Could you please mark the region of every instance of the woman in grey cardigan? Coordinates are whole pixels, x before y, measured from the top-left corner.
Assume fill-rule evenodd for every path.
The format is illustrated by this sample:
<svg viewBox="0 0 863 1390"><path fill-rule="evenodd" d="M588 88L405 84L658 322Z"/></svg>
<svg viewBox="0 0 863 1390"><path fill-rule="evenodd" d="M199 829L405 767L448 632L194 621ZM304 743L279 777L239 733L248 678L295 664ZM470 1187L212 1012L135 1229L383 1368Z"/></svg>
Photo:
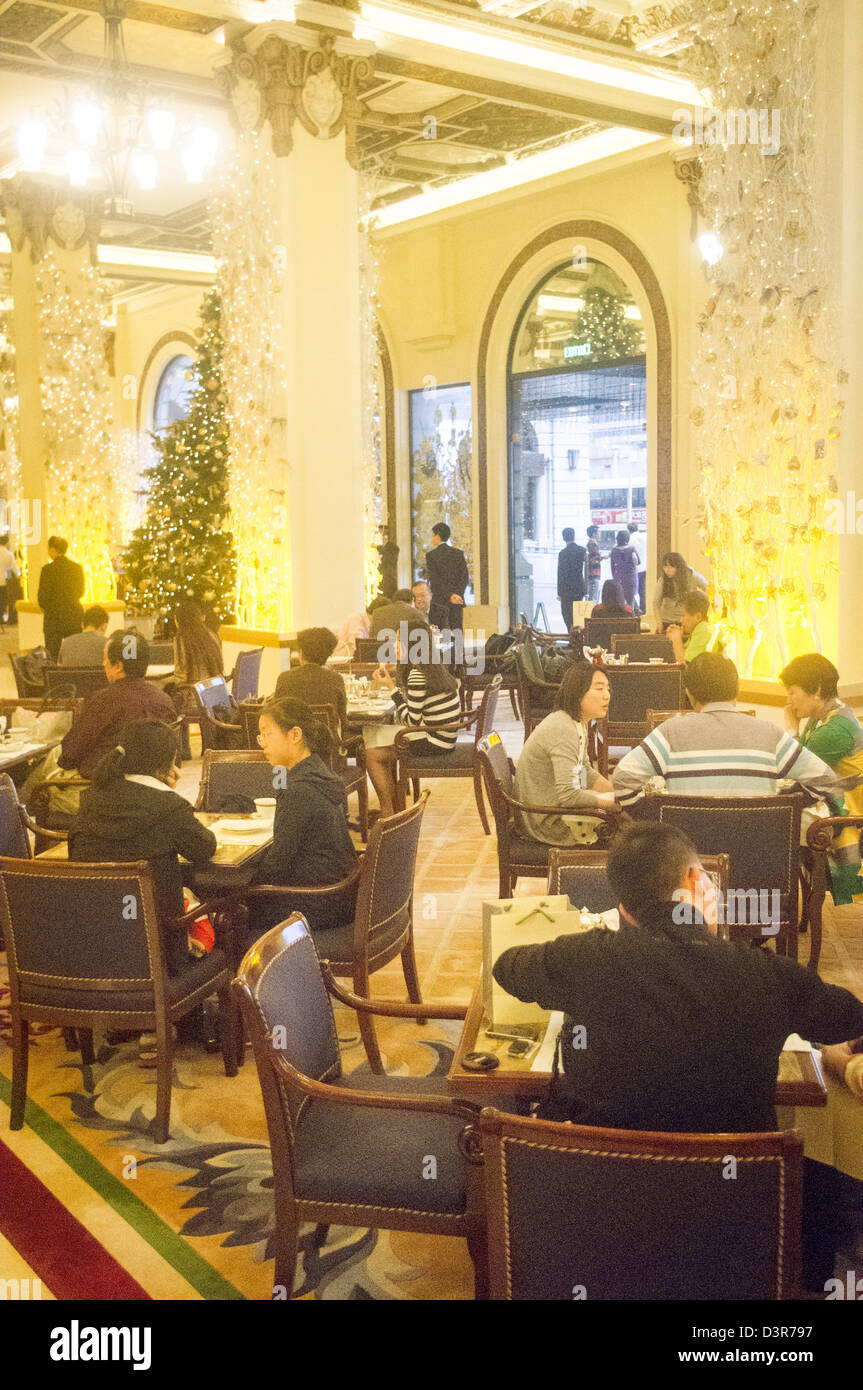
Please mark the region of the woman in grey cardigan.
<svg viewBox="0 0 863 1390"><path fill-rule="evenodd" d="M541 722L528 739L518 762L515 779L515 798L524 803L548 807L608 807L615 801L611 782L599 775L589 762L587 754L588 721L606 717L611 693L607 673L583 660L568 670L560 686L556 709ZM531 838L546 844L571 846L592 843L596 838L596 820L569 816L518 814L520 830Z"/></svg>

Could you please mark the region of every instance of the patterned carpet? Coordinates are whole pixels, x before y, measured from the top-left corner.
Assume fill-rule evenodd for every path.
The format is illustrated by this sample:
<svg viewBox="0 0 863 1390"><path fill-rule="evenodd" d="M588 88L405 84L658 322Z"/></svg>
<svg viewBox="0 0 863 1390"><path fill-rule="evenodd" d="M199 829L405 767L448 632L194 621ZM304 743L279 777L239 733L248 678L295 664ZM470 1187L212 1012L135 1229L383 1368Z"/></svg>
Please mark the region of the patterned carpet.
<svg viewBox="0 0 863 1390"><path fill-rule="evenodd" d="M155 1146L145 1131L155 1108L155 1073L138 1066L136 1045L101 1046L94 1071L95 1093L84 1093L78 1053L67 1053L59 1031L36 1028L32 1039L27 1124L18 1134L7 1129L11 1060L0 970L0 1185L13 1199L0 1202L0 1278L41 1278L45 1298L270 1299L272 1290L272 1175L262 1103L251 1055L237 1078L225 1078L220 1057L182 1044L176 1052L170 1140ZM481 901L498 896L495 838L482 835L469 780L429 782L432 794L424 819L416 877L415 930L419 973L425 999L468 1002L478 976L481 957ZM463 1240L332 1227L321 1247L311 1226L304 1233L295 1287L303 1299L470 1299L474 1277ZM377 1026L387 1069L402 1076L445 1072L461 1025L441 1022L422 1030L409 1023L380 1021ZM859 907L827 912L821 974L863 996L863 940ZM339 1008L337 1022L346 1070L367 1066L352 1013ZM397 962L373 977L373 995L404 999L404 984ZM516 755L522 738L507 709L499 727L509 750ZM199 766L189 764L180 790L194 799ZM524 881L519 891L537 891L537 882Z"/></svg>

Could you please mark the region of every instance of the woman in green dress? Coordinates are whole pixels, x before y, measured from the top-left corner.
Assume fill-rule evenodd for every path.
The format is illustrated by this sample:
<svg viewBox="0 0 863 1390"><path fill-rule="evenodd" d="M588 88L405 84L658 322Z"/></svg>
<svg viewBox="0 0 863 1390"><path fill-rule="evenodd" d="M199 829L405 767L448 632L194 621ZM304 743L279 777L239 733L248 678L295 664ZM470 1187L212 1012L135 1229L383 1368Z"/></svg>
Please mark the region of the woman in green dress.
<svg viewBox="0 0 863 1390"><path fill-rule="evenodd" d="M838 699L838 671L830 661L818 653L810 653L794 658L779 675L787 693L786 721L789 728L803 744L830 766L841 777L859 776L863 782L863 728L852 710ZM828 855L831 892L836 906L863 900L863 877L861 873L860 830L850 826L837 837ZM831 799L831 815L863 815L863 785Z"/></svg>

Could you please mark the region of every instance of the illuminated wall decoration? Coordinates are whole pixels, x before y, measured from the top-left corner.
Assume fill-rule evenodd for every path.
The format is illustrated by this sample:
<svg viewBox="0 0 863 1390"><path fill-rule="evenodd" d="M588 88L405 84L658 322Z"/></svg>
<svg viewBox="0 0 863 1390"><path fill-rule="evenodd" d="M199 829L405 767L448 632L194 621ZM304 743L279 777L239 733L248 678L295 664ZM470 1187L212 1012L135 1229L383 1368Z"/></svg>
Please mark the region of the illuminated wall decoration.
<svg viewBox="0 0 863 1390"><path fill-rule="evenodd" d="M218 260L217 284L222 298L223 372L229 430L229 498L238 565L236 608L239 625L279 631L291 627L292 613L285 421L276 415L281 367L278 343L278 298L281 252L274 240L275 211L273 158L257 134L240 135L211 204L214 250Z"/></svg>
<svg viewBox="0 0 863 1390"><path fill-rule="evenodd" d="M117 588L111 555L116 543L115 527L118 510L111 402L105 347L105 321L108 316L107 293L97 269L85 262L69 273L63 269L53 251L48 249L37 267L38 308L43 349L42 408L46 451L46 488L49 530L67 538L70 556L84 567L87 583L84 602L113 597Z"/></svg>
<svg viewBox="0 0 863 1390"><path fill-rule="evenodd" d="M694 365L692 421L701 492L703 541L713 569L715 596L730 650L743 674L771 678L796 652L831 644L836 568L835 539L825 534L825 506L836 493L834 454L842 405L837 393L846 378L836 362L830 267L824 252L815 193L816 149L813 111L816 7L810 0L765 0L757 6L737 6L732 24L726 0L710 0L697 27L705 85L715 110L744 113L720 142L693 146L702 163L701 202L709 240L703 243L710 293L700 320L700 343Z"/></svg>
<svg viewBox="0 0 863 1390"><path fill-rule="evenodd" d="M464 551L472 584L474 579L472 555L472 403L470 383L445 386L432 385L410 392L411 514L414 577L424 571L426 553L432 545L431 527L438 522L445 521L452 530L451 545Z"/></svg>

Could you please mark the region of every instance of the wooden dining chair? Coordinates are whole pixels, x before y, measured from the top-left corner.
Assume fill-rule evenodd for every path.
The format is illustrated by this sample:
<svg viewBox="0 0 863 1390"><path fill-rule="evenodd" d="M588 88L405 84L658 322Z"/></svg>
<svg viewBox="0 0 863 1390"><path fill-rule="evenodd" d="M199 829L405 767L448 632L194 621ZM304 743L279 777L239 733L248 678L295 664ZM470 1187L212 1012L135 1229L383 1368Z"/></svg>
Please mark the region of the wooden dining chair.
<svg viewBox="0 0 863 1390"><path fill-rule="evenodd" d="M146 861L118 864L0 858L0 917L7 945L13 1046L10 1126L14 1131L23 1127L27 1084L29 1023L39 1022L76 1030L81 1048L85 1089L92 1092L93 1028L155 1031L157 1042L156 1107L151 1129L157 1144L166 1142L169 1132L173 1059L172 1026L215 992L219 997L222 1052L226 1076L237 1074L237 1042L234 1004L229 990L232 952L219 941L212 951L177 975L168 975L162 932L187 932L192 921L210 909L201 903L183 917L159 923L151 867ZM228 929L216 917L217 931Z"/></svg>
<svg viewBox="0 0 863 1390"><path fill-rule="evenodd" d="M617 761L625 749L635 746L648 734L647 709L684 709L687 705L683 683L683 666L676 663L650 666L603 666L610 688L610 700L607 718L611 762Z"/></svg>
<svg viewBox="0 0 863 1390"><path fill-rule="evenodd" d="M77 667L58 665L47 665L44 670L47 695L62 694L85 699L96 691L108 687L109 681L102 666Z"/></svg>
<svg viewBox="0 0 863 1390"><path fill-rule="evenodd" d="M692 713L690 708L684 709L668 709L664 710L654 709L648 709L646 713L646 722L648 726L648 733L666 721L677 716ZM750 716L756 717L756 710L751 708L738 708L736 712Z"/></svg>
<svg viewBox="0 0 863 1390"><path fill-rule="evenodd" d="M529 638L516 645L513 649L517 667L519 698L524 726L524 739L528 738L538 724L555 708L560 683L547 680L542 665L538 648Z"/></svg>
<svg viewBox="0 0 863 1390"><path fill-rule="evenodd" d="M194 684L196 713L185 717L188 722L199 723L202 753L208 749L240 749L243 745L243 730L239 724L230 723L222 717L223 713L233 710L235 706L224 677L216 677Z"/></svg>
<svg viewBox="0 0 863 1390"><path fill-rule="evenodd" d="M803 1167L803 1140L796 1130L765 1133L690 1134L611 1129L523 1118L487 1107L480 1116L488 1233L491 1298L506 1301L683 1301L791 1300L800 1298ZM735 1180L727 1181L729 1156L736 1160Z"/></svg>
<svg viewBox="0 0 863 1390"><path fill-rule="evenodd" d="M608 850L555 848L550 849L547 890L550 895L565 894L575 908L584 908L593 913L601 913L618 907L616 896L607 878ZM724 855L706 855L699 857L702 868L711 878L716 891L726 898L729 878L729 856Z"/></svg>
<svg viewBox="0 0 863 1390"><path fill-rule="evenodd" d="M802 894L801 931L809 930L810 936L810 950L808 968L817 972L822 945L823 908L829 883L828 853L836 837L845 830L854 829L863 835L863 816L832 816L814 820L807 830L805 846L801 855L800 874Z"/></svg>
<svg viewBox="0 0 863 1390"><path fill-rule="evenodd" d="M203 754L200 785L195 809L207 812L218 812L224 809L225 802L232 797L241 796L251 800L274 797L276 793L275 769L268 761L263 751L206 749Z"/></svg>
<svg viewBox="0 0 863 1390"><path fill-rule="evenodd" d="M800 924L799 883L801 820L804 796L799 792L760 796L698 796L665 793L648 795L628 809L634 817L679 827L691 840L700 854L726 854L729 858L728 916L736 919L728 922L730 940L760 941L775 938L776 950L797 959ZM738 922L738 908L745 920Z"/></svg>
<svg viewBox="0 0 863 1390"><path fill-rule="evenodd" d="M673 663L675 658L672 644L669 638L655 634L630 633L626 634L614 633L611 637L611 649L613 656L628 655L630 663L647 662L652 658L659 658L664 662Z"/></svg>
<svg viewBox="0 0 863 1390"><path fill-rule="evenodd" d="M240 652L237 656L233 672L231 674L231 693L234 703L238 705L249 699L256 699L258 694L260 670L263 653L263 646Z"/></svg>
<svg viewBox="0 0 863 1390"><path fill-rule="evenodd" d="M571 808L528 805L514 798L514 768L498 733L494 732L478 744L477 755L482 771L486 792L495 822L499 871L499 897L509 898L519 877L546 878L548 869L550 845L536 840L525 834L518 826L515 819L516 812L577 818L595 822L600 842L612 834L618 823L620 810L617 806Z"/></svg>
<svg viewBox="0 0 863 1390"><path fill-rule="evenodd" d="M476 1298L486 1297L486 1242L475 1124L477 1108L448 1094L444 1077L387 1076L384 1088L379 1077L343 1072L330 995L357 1012L360 1019L374 1015L425 1022L430 1019L464 1019L466 1007L458 1004L408 1005L392 1001L369 1001L341 989L316 952L316 939L302 916L295 912L257 941L243 959L233 984L253 1047L266 1116L272 1157L275 1230L274 1297L290 1300L295 1284L300 1223L316 1222L321 1243L330 1224L420 1232L465 1238L474 1263ZM435 1180L427 1180L429 1155L434 1158Z"/></svg>
<svg viewBox="0 0 863 1390"><path fill-rule="evenodd" d="M459 728L468 729L472 723L474 727L472 738L457 739L454 749L440 756L425 756L412 754L408 729L399 730L394 744L397 760L398 804L404 807L408 785L413 784L414 800L418 799L421 779L472 778L477 807L484 833L488 835L490 831L483 797L482 774L477 757L479 742L493 731L502 678L498 674L486 687L477 711L462 715L459 721Z"/></svg>
<svg viewBox="0 0 863 1390"><path fill-rule="evenodd" d="M638 616L631 615L615 616L603 616L597 617L588 616L584 623L584 646L591 648L599 646L604 650L610 650L610 642L614 635L630 635L639 633L641 620Z"/></svg>
<svg viewBox="0 0 863 1390"><path fill-rule="evenodd" d="M368 996L370 976L399 955L410 1001L422 1003L415 958L413 930L413 898L415 866L422 820L429 794L426 790L417 804L390 817L381 817L369 830L368 846L353 873L336 885L321 887L255 885L244 891L244 900L255 912L260 930L275 924L294 912L301 912L310 925L320 957L328 961L334 975L351 977L355 994ZM383 1064L372 1018L363 1012L359 1016L360 1031L372 1071L383 1072ZM331 919L335 911L347 925L316 928L316 921Z"/></svg>

